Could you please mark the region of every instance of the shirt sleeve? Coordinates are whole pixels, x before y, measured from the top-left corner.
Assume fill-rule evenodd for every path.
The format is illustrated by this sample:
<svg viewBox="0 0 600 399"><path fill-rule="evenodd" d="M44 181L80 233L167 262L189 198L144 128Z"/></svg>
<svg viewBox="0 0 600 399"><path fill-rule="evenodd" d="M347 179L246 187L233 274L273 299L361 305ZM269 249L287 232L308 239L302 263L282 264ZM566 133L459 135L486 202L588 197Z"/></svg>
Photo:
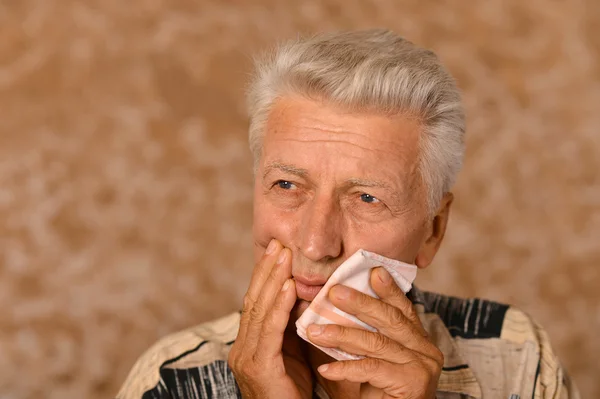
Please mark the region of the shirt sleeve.
<svg viewBox="0 0 600 399"><path fill-rule="evenodd" d="M163 338L146 351L135 363L124 383L116 396L117 399L170 399L174 397L185 399L194 399L215 397L222 398L238 398L238 388L234 378L227 364L227 357L230 347L238 332L240 316L237 312L217 320L199 325Z"/></svg>
<svg viewBox="0 0 600 399"><path fill-rule="evenodd" d="M574 382L561 364L559 359L553 350L547 332L536 322L530 319L539 345L540 355L540 359L537 373L534 398L547 399L581 399L579 392Z"/></svg>
<svg viewBox="0 0 600 399"><path fill-rule="evenodd" d="M518 345L530 345L534 348L536 361L529 366L528 378L533 377L533 395L530 389L522 398L526 397L534 399L580 399L579 393L574 383L562 365L551 344L548 334L539 323L526 313L511 306L504 317L501 338Z"/></svg>

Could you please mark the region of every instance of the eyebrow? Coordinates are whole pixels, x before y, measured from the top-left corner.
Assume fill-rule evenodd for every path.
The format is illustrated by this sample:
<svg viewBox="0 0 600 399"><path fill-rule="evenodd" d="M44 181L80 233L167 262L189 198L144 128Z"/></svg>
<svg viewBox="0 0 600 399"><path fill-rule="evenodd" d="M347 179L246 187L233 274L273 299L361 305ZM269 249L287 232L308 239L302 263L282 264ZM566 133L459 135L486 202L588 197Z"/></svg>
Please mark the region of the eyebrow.
<svg viewBox="0 0 600 399"><path fill-rule="evenodd" d="M391 187L385 183L380 181L364 179L356 178L351 178L346 180L345 185L349 186L372 187L385 189L391 191L393 191Z"/></svg>
<svg viewBox="0 0 600 399"><path fill-rule="evenodd" d="M282 163L277 161L268 164L265 168L263 175L263 179L270 173L275 170L279 170L283 172L298 176L304 178L308 178L308 170L301 168L295 167L297 166Z"/></svg>
<svg viewBox="0 0 600 399"><path fill-rule="evenodd" d="M375 180L356 178L349 178L345 183L346 188L356 187L379 188L386 192L391 196L396 203L402 200L402 196L394 189L388 184L384 182Z"/></svg>

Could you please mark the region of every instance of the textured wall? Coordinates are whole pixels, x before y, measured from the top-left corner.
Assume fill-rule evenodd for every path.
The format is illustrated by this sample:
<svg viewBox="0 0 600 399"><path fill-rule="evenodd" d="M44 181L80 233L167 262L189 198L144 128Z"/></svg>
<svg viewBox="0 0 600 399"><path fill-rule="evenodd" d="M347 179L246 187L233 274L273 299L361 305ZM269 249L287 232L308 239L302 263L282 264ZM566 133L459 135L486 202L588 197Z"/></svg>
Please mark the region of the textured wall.
<svg viewBox="0 0 600 399"><path fill-rule="evenodd" d="M479 295L516 304L534 315L548 329L555 345L586 397L599 397L600 253L600 2L594 0L551 2L542 0L430 1L381 0L350 2L339 0L274 1L110 0L0 0L0 387L0 398L106 398L114 394L137 356L160 336L231 311L238 306L251 270L251 162L247 151L243 91L252 53L280 39L315 30L387 26L438 52L459 80L469 112L468 153L446 242L434 265L420 277L422 287L460 295Z"/></svg>

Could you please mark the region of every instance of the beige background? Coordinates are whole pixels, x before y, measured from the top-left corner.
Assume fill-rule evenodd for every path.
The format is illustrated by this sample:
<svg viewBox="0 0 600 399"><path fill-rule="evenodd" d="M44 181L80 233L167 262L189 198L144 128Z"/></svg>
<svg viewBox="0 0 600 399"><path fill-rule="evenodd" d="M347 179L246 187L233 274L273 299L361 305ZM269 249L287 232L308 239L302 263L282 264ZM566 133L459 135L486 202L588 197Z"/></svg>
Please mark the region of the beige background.
<svg viewBox="0 0 600 399"><path fill-rule="evenodd" d="M464 171L456 189L457 199L445 245L434 265L419 278L421 287L459 295L478 295L512 303L533 314L547 328L562 358L587 398L599 398L600 314L600 4L599 0L374 1L315 0L289 1L95 0L0 0L0 365L0 399L43 398L107 398L114 394L137 356L155 340L168 333L237 309L251 270L251 160L247 150L243 90L252 54L281 39L318 30L382 26L394 28L414 41L436 50L459 80L468 110L468 152Z"/></svg>

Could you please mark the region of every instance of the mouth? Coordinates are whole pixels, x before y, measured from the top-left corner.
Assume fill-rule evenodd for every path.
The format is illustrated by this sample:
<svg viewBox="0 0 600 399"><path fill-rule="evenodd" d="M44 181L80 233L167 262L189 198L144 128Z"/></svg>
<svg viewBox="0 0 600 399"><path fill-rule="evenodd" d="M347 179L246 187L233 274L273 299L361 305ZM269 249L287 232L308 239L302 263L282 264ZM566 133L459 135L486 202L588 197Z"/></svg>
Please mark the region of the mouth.
<svg viewBox="0 0 600 399"><path fill-rule="evenodd" d="M296 288L298 298L309 302L313 300L324 286L325 282L321 280L322 281L309 281L301 277L294 277Z"/></svg>

